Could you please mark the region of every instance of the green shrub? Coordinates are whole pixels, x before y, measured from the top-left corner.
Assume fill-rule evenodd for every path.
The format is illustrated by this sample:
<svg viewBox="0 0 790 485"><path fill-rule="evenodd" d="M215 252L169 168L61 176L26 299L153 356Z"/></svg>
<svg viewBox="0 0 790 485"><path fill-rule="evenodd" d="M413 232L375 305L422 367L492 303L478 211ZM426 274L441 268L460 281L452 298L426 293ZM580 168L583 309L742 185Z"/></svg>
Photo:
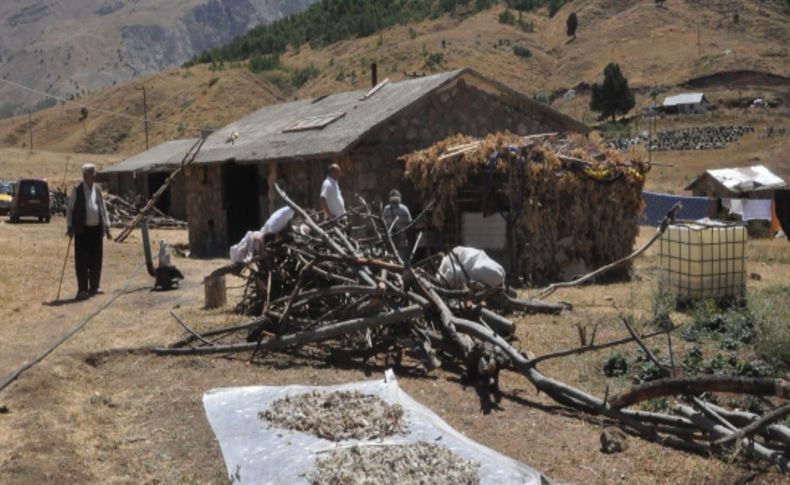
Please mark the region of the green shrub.
<svg viewBox="0 0 790 485"><path fill-rule="evenodd" d="M318 76L320 72L318 68L311 64L307 67L295 70L292 75L291 79L291 83L294 87L299 88L305 84L311 79Z"/></svg>
<svg viewBox="0 0 790 485"><path fill-rule="evenodd" d="M509 9L505 9L499 16L499 23L509 25L516 25L516 18L513 14Z"/></svg>
<svg viewBox="0 0 790 485"><path fill-rule="evenodd" d="M755 347L760 354L770 361L779 361L786 365L790 365L790 286L779 286L770 288L750 295L747 304L749 311L753 317L755 334Z"/></svg>
<svg viewBox="0 0 790 485"><path fill-rule="evenodd" d="M604 374L608 377L624 376L628 371L628 364L626 358L618 352L614 352L604 364L603 369Z"/></svg>
<svg viewBox="0 0 790 485"><path fill-rule="evenodd" d="M527 48L519 45L517 45L513 47L513 53L518 56L524 58L530 58L532 55L531 51Z"/></svg>
<svg viewBox="0 0 790 485"><path fill-rule="evenodd" d="M278 54L273 54L269 55L259 55L250 60L249 65L249 70L255 73L278 69L282 67L281 59Z"/></svg>
<svg viewBox="0 0 790 485"><path fill-rule="evenodd" d="M425 53L425 60L424 67L427 69L432 70L440 66L445 62L445 58L443 53Z"/></svg>

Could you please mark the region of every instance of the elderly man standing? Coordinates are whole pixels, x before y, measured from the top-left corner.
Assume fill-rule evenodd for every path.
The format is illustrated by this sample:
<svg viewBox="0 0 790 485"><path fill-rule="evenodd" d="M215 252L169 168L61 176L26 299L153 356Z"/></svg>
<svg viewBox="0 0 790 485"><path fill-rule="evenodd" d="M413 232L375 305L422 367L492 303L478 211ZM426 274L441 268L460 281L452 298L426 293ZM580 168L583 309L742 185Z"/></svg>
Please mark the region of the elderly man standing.
<svg viewBox="0 0 790 485"><path fill-rule="evenodd" d="M72 189L69 198L67 209L67 237L74 237L75 255L75 266L78 285L78 292L75 299L82 300L92 295L101 294L100 283L102 265L103 249L102 235L111 238L109 229L110 223L105 204L100 189L96 183L96 167L92 164L86 164L82 166L83 181Z"/></svg>
<svg viewBox="0 0 790 485"><path fill-rule="evenodd" d="M330 220L343 216L346 212L343 198L339 187L338 182L342 174L341 170L338 164L333 164L329 166L327 177L322 184L320 198L321 208Z"/></svg>
<svg viewBox="0 0 790 485"><path fill-rule="evenodd" d="M389 203L384 209L383 214L383 218L388 230L394 234L393 241L400 257L404 263L408 261L409 257L409 245L408 236L405 230L412 220L408 207L401 203L401 195L398 190L394 189L389 192Z"/></svg>

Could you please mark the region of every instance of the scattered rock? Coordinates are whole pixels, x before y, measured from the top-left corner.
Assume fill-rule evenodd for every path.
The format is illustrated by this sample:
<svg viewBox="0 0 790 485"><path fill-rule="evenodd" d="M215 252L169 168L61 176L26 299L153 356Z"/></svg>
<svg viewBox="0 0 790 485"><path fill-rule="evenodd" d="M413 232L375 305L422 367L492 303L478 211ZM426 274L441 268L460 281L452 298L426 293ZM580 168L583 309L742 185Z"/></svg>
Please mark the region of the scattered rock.
<svg viewBox="0 0 790 485"><path fill-rule="evenodd" d="M628 447L626 434L618 428L614 427L605 427L600 437L601 445L601 450L603 453L610 454L625 451Z"/></svg>
<svg viewBox="0 0 790 485"><path fill-rule="evenodd" d="M750 274L750 279L758 281L762 280L762 276L759 273L753 272L751 273Z"/></svg>

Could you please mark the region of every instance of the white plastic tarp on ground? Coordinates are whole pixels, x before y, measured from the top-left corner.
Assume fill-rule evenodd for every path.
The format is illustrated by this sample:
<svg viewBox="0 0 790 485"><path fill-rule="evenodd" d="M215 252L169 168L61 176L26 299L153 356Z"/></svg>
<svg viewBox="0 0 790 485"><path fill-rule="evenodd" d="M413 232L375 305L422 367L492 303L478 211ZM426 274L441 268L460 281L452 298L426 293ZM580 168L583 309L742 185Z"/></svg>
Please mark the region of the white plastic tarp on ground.
<svg viewBox="0 0 790 485"><path fill-rule="evenodd" d="M268 408L272 401L286 396L317 390L328 392L343 390L354 390L377 396L387 402L400 404L405 412L408 434L393 436L377 442L399 444L423 441L446 447L466 459L480 463L480 485L526 485L548 483L539 472L461 435L430 410L413 399L400 389L392 371L387 371L384 380L366 381L333 386L304 386L296 385L276 387L260 386L215 389L204 394L203 401L208 420L219 442L228 473L234 483L255 484L308 484L304 474L312 468L316 460L326 456L326 452L336 446L347 446L360 441L349 440L336 443L308 434L274 427L258 417L258 413Z"/></svg>

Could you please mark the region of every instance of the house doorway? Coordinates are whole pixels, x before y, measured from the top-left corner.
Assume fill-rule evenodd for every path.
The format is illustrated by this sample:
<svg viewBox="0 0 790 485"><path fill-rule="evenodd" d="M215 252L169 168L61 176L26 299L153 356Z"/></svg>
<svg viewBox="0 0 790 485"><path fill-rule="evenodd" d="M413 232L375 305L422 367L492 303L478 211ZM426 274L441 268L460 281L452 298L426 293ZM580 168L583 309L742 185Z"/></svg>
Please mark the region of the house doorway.
<svg viewBox="0 0 790 485"><path fill-rule="evenodd" d="M150 198L166 181L169 175L167 172L156 172L148 174L148 197ZM155 207L164 213L170 215L171 197L171 187L168 186L162 195L155 204Z"/></svg>
<svg viewBox="0 0 790 485"><path fill-rule="evenodd" d="M229 245L236 244L248 231L258 229L260 224L260 211L258 193L258 170L256 165L241 165L233 163L224 165L224 184L225 204Z"/></svg>

